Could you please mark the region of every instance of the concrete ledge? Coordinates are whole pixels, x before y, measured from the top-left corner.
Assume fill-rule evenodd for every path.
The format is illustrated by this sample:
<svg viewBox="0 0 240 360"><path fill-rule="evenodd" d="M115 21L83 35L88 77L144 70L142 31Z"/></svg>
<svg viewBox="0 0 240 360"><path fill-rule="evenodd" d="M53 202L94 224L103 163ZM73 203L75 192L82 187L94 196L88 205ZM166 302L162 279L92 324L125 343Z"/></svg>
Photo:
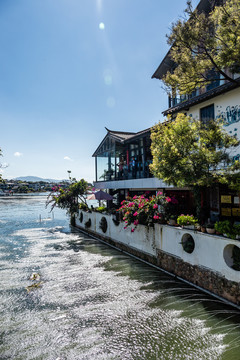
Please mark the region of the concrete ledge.
<svg viewBox="0 0 240 360"><path fill-rule="evenodd" d="M190 283L194 286L204 290L237 306L240 304L240 272L232 269L230 261L231 256L228 253L233 246L240 246L240 242L235 240L199 232L166 225L155 224L153 228L148 228L142 225L138 225L137 229L132 233L130 228L124 230L124 223L115 224L113 215L107 215L94 212L90 213L81 211L76 218L76 227L85 232L115 247L155 266L177 277L182 280ZM183 240L189 237L194 240L194 249L191 254L183 250ZM99 226L103 216L106 220L107 224L106 233ZM91 226L87 229L84 224L91 218Z"/></svg>

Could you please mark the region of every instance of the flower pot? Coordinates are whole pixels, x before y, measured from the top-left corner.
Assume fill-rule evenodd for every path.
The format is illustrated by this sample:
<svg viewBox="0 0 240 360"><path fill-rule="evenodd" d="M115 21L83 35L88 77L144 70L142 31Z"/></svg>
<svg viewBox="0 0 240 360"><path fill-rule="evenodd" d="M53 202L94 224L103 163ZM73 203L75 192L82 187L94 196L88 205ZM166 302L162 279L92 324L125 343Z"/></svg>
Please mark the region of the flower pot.
<svg viewBox="0 0 240 360"><path fill-rule="evenodd" d="M205 233L206 232L206 228L202 226L201 227L201 232Z"/></svg>
<svg viewBox="0 0 240 360"><path fill-rule="evenodd" d="M195 228L196 227L192 224L188 224L190 225L183 225L184 230L185 229L194 230Z"/></svg>
<svg viewBox="0 0 240 360"><path fill-rule="evenodd" d="M206 232L209 234L215 234L215 229L213 228L206 228Z"/></svg>

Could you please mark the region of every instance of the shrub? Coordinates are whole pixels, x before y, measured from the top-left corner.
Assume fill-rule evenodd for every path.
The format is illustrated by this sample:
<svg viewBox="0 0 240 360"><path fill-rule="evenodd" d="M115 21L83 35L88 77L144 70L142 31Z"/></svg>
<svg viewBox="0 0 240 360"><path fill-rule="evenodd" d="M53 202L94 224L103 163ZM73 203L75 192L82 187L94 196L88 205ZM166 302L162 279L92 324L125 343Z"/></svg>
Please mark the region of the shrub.
<svg viewBox="0 0 240 360"><path fill-rule="evenodd" d="M95 207L95 211L102 213L108 210L107 209L105 206L100 206L96 208Z"/></svg>
<svg viewBox="0 0 240 360"><path fill-rule="evenodd" d="M233 224L228 220L223 220L225 221L220 221L216 222L214 226L216 231L220 232L219 233L223 234L232 239L236 239L236 235L239 235L240 233L240 225L234 224Z"/></svg>
<svg viewBox="0 0 240 360"><path fill-rule="evenodd" d="M81 211L79 219L82 224L83 221L83 213Z"/></svg>
<svg viewBox="0 0 240 360"><path fill-rule="evenodd" d="M88 208L87 204L86 204L82 202L80 203L79 204L79 209L84 210L82 211L87 211L88 209Z"/></svg>
<svg viewBox="0 0 240 360"><path fill-rule="evenodd" d="M233 249L232 255L233 263L232 268L235 270L240 271L240 248L236 246L234 246Z"/></svg>
<svg viewBox="0 0 240 360"><path fill-rule="evenodd" d="M108 226L107 221L105 217L102 217L100 222L99 225L100 229L105 233L106 233L107 229Z"/></svg>
<svg viewBox="0 0 240 360"><path fill-rule="evenodd" d="M126 200L122 201L121 206L118 210L123 214L123 219L125 222L125 230L128 226L133 225L131 231L134 232L138 224L142 224L148 226L153 226L154 223L159 222L163 219L163 215L162 211L164 211L164 207L167 203L166 198L160 191L156 196L153 196L148 198L143 195L139 196L135 196Z"/></svg>
<svg viewBox="0 0 240 360"><path fill-rule="evenodd" d="M90 228L91 226L91 219L89 219L85 222L85 226L86 228Z"/></svg>
<svg viewBox="0 0 240 360"><path fill-rule="evenodd" d="M189 214L185 215L183 214L179 216L178 215L177 222L180 226L191 225L193 225L197 223L198 220L192 215L187 215Z"/></svg>

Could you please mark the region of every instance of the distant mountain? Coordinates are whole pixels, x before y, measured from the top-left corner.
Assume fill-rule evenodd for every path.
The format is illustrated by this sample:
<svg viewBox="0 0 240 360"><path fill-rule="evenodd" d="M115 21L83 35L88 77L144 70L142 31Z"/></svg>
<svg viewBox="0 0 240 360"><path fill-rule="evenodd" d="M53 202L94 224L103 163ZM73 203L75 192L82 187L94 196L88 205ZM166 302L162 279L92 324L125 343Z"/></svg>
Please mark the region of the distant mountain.
<svg viewBox="0 0 240 360"><path fill-rule="evenodd" d="M28 182L36 182L43 181L49 183L56 183L64 181L68 181L66 180L62 180L50 179L46 179L34 176L23 176L15 178L12 180L18 180Z"/></svg>

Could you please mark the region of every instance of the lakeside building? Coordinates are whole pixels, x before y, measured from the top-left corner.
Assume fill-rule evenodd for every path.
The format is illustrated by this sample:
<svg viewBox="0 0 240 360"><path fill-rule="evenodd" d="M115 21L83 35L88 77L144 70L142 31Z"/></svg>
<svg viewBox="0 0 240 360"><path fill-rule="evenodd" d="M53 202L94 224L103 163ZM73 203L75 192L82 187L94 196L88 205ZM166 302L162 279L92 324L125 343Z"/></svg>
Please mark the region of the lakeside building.
<svg viewBox="0 0 240 360"><path fill-rule="evenodd" d="M227 70L228 75L233 78L236 82L231 82L225 79L219 73L219 79L213 81L206 86L200 88L196 88L191 94L183 95L176 94L174 90L168 96L168 108L163 111L163 115L168 117L174 121L178 113L183 113L201 121L205 126L210 120L219 119L223 119L224 129L231 135L233 135L240 139L240 74L233 74ZM205 200L206 206L210 212L212 218L227 217L231 217L235 220L239 220L240 215L239 202L239 193L217 183L214 187L205 189L203 196ZM173 62L170 56L170 49L152 76L152 78L162 80L167 73L173 71L177 64ZM199 12L209 13L210 9L210 2L207 0L201 0L197 7ZM231 155L234 160L240 160L240 146L231 149Z"/></svg>
<svg viewBox="0 0 240 360"><path fill-rule="evenodd" d="M159 190L163 190L168 196L174 196L179 199L184 200L186 207L190 212L193 207L193 197L190 189L176 188L167 185L162 181L153 177L150 172L148 165L152 162L150 133L152 129L147 129L136 133L132 132L117 131L113 131L106 128L108 132L92 156L95 157L95 169L96 177L94 185L98 188L109 190L110 194L115 195L115 201L118 205L128 195L132 196L148 191L154 193ZM179 112L189 115L200 120L205 124L212 119L223 118L226 131L240 139L240 74L228 74L234 78L235 83L227 81L221 77L217 80L204 87L196 88L191 94L185 95L179 95L172 91L172 94L168 95L168 108L163 111L163 115L168 117L174 120ZM210 213L212 220L216 220L220 217L232 217L239 221L240 212L239 197L237 193L231 190L226 186L216 184L213 188L205 188L202 194L202 206L206 209L206 213ZM170 49L152 76L152 77L161 81L168 71L172 71L177 65L170 57ZM210 9L210 4L209 0L201 0L196 8L201 12L209 13ZM234 160L240 160L240 146L231 150L231 154Z"/></svg>
<svg viewBox="0 0 240 360"><path fill-rule="evenodd" d="M157 191L162 191L167 195L171 197L173 196L181 202L184 202L190 211L192 208L192 193L186 188L179 188L166 184L161 180L153 177L149 169L149 165L152 161L151 147L151 138L150 140L151 129L146 129L136 133L130 132L113 131L106 128L107 133L93 154L95 158L95 169L96 179L93 185L99 189L103 189L108 190L110 194L114 196L114 201L117 206L122 200L129 196L139 195L148 192L155 195Z"/></svg>

